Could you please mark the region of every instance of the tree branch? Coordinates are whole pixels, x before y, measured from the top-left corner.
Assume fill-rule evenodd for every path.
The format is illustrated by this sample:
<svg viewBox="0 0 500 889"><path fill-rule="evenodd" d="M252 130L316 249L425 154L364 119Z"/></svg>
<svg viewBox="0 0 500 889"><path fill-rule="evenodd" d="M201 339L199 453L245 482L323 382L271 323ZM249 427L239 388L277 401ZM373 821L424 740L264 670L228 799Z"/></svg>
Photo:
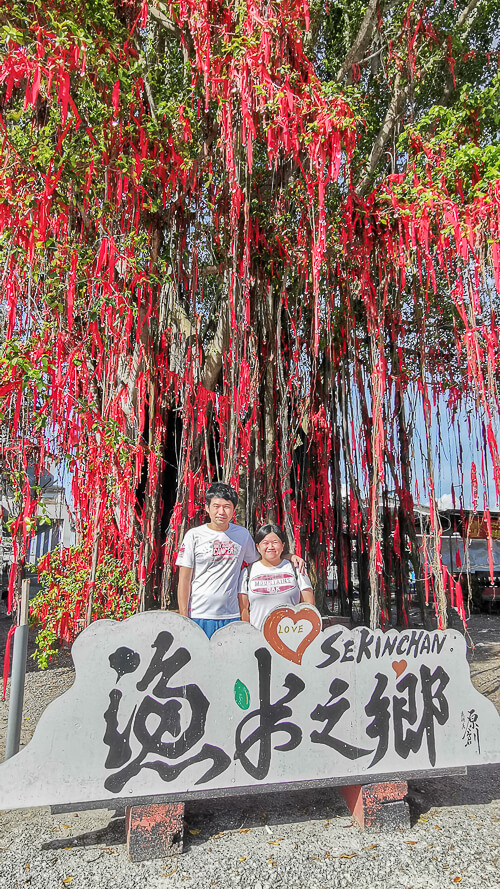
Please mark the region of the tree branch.
<svg viewBox="0 0 500 889"><path fill-rule="evenodd" d="M461 28L468 20L471 14L475 8L482 0L470 0L469 4L461 14L457 22L457 28Z"/></svg>
<svg viewBox="0 0 500 889"><path fill-rule="evenodd" d="M348 53L337 74L336 78L339 82L342 81L352 66L354 64L362 58L371 39L376 18L378 4L379 0L370 0L357 35Z"/></svg>
<svg viewBox="0 0 500 889"><path fill-rule="evenodd" d="M190 33L182 31L177 24L170 19L161 11L158 8L150 6L148 10L149 16L169 35L176 38L186 47L189 57L194 59L195 53L194 44Z"/></svg>
<svg viewBox="0 0 500 889"><path fill-rule="evenodd" d="M216 332L212 340L206 349L205 354L205 359L200 382L203 387L209 391L213 391L222 367L223 356L229 345L230 322L229 313L229 304L223 300L221 306Z"/></svg>
<svg viewBox="0 0 500 889"><path fill-rule="evenodd" d="M410 82L401 88L401 82L402 76L399 70L394 82L394 90L390 104L381 127L373 145L368 164L367 171L357 189L358 193L362 195L365 194L370 184L371 178L375 170L396 122L401 113L402 109L410 88Z"/></svg>
<svg viewBox="0 0 500 889"><path fill-rule="evenodd" d="M470 0L467 6L462 12L457 22L456 30L460 30L464 25L467 25L464 37L469 30L472 23L470 19L471 14L482 0ZM446 82L441 99L440 104L448 104L456 91L450 72L448 72L447 82ZM442 52L447 52L447 40L444 40L441 44Z"/></svg>
<svg viewBox="0 0 500 889"><path fill-rule="evenodd" d="M411 86L409 82L403 87L401 86L402 72L398 71L395 79L392 98L383 122L372 148L366 173L356 191L362 195L368 190L372 176L393 130L394 126L402 111ZM458 30L469 22L471 14L482 0L471 0L459 16L454 31ZM439 44L439 51L447 52L447 38Z"/></svg>
<svg viewBox="0 0 500 889"><path fill-rule="evenodd" d="M151 116L156 124L158 121L155 102L149 82L148 77L148 67L147 60L143 53L138 40L135 40L135 45L138 52L139 60L143 73L143 78L144 86L150 110Z"/></svg>

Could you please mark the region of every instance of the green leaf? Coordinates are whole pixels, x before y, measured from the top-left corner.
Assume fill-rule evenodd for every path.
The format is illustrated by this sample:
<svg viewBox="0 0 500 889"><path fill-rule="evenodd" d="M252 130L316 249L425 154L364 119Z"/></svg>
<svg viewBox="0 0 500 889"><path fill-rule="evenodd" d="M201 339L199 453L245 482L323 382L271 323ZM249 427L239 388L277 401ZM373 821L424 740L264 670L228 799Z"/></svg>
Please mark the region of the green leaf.
<svg viewBox="0 0 500 889"><path fill-rule="evenodd" d="M247 710L250 705L250 694L248 689L244 683L241 680L237 679L234 688L234 692L235 700L238 706L243 710Z"/></svg>

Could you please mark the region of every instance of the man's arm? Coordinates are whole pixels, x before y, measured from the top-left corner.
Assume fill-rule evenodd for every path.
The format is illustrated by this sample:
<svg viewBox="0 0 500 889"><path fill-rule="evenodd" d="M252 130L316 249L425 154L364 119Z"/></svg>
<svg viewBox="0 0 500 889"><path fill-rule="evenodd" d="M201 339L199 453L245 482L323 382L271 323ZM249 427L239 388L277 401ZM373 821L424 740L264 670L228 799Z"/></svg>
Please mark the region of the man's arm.
<svg viewBox="0 0 500 889"><path fill-rule="evenodd" d="M287 554L282 554L282 558L289 560L296 569L302 574L306 574L306 565L305 561L301 557L296 554Z"/></svg>
<svg viewBox="0 0 500 889"><path fill-rule="evenodd" d="M191 582L193 570L191 567L179 566L179 575L177 592L177 596L179 608L179 613L184 616L188 617L188 610L191 591Z"/></svg>
<svg viewBox="0 0 500 889"><path fill-rule="evenodd" d="M247 595L243 594L238 595L240 614L241 621L249 622L249 599Z"/></svg>

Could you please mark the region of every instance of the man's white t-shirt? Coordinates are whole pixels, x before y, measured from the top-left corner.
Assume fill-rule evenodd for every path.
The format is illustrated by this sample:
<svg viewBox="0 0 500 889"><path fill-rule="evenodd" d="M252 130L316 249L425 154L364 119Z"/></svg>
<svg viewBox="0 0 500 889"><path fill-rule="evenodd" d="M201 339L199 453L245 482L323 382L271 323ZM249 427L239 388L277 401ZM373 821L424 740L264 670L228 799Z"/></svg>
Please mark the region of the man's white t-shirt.
<svg viewBox="0 0 500 889"><path fill-rule="evenodd" d="M214 531L205 524L189 530L185 535L176 560L176 565L192 568L191 594L189 604L189 616L196 619L217 620L239 618L238 593L240 574L243 562L250 564L259 558L252 538L246 528L230 523L227 531Z"/></svg>
<svg viewBox="0 0 500 889"><path fill-rule="evenodd" d="M248 596L250 623L258 629L262 629L265 620L268 615L275 607L296 604L300 603L300 595L302 590L313 587L307 574L295 573L291 562L285 559L277 566L266 567L260 562L254 564L248 569L244 569L241 574L240 587L240 593Z"/></svg>

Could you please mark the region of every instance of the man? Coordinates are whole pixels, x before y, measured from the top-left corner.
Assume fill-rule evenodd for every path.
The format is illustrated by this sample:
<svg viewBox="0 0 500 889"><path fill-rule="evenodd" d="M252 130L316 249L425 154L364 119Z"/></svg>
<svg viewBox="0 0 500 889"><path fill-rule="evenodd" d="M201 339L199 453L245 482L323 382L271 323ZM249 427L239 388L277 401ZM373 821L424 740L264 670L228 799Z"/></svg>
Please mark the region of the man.
<svg viewBox="0 0 500 889"><path fill-rule="evenodd" d="M248 530L232 522L238 498L236 491L228 484L216 482L209 487L206 493L205 506L210 522L187 531L175 563L179 567L178 600L180 614L191 618L203 629L209 638L219 628L229 623L240 619L238 596L239 579L243 563L250 564L258 560L259 556ZM293 562L302 572L304 565L303 560L296 556L290 556Z"/></svg>

